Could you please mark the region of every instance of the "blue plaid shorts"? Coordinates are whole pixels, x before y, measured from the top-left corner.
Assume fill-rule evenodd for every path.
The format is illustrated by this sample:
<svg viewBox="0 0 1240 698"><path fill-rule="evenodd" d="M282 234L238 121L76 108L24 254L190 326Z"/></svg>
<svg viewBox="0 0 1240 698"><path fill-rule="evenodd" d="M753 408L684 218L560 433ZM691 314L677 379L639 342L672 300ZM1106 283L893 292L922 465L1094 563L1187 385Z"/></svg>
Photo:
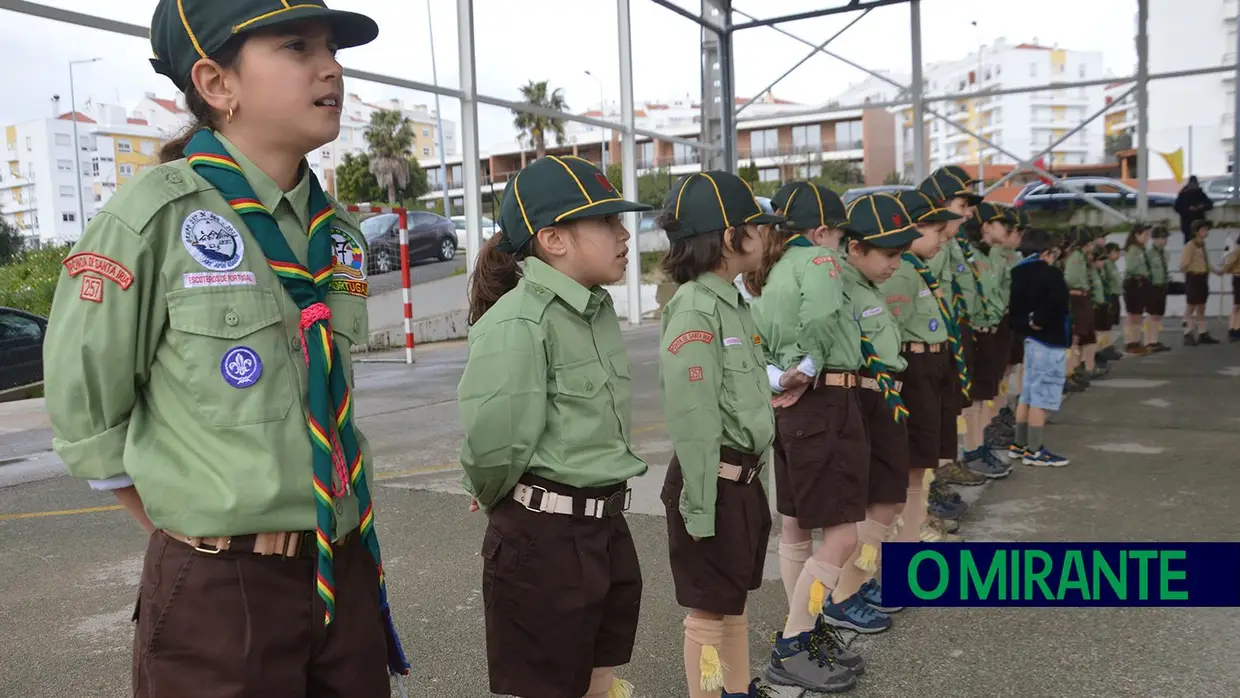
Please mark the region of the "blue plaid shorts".
<svg viewBox="0 0 1240 698"><path fill-rule="evenodd" d="M1024 338L1024 371L1020 399L1019 403L1050 411L1058 411L1061 405L1064 385L1066 378L1066 361L1068 349L1049 346L1030 338Z"/></svg>

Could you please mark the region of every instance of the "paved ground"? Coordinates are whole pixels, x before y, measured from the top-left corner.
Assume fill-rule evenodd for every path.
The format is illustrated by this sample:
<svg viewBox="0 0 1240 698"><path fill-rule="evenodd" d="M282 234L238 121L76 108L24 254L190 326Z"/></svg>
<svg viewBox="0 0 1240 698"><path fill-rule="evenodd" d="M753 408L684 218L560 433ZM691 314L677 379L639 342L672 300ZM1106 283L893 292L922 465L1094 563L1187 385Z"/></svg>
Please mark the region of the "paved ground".
<svg viewBox="0 0 1240 698"><path fill-rule="evenodd" d="M1066 470L1020 468L1011 478L980 491L963 531L976 540L1238 540L1240 528L1235 512L1240 490L1236 453L1240 451L1240 346L1226 345L1123 360L1110 379L1070 401L1048 432L1049 443L1075 460ZM893 631L857 642L872 666L853 696L1238 696L1240 688L1240 610L923 610L911 609L898 615ZM110 500L60 475L53 457L38 454L48 439L35 418L22 423L0 414L0 440L14 458L34 450L34 457L0 468L0 696L126 696L132 607L144 540L137 528L112 508ZM369 364L357 368L360 423L373 441L380 478L378 515L399 627L416 666L409 694L421 698L477 698L487 696L478 556L484 518L466 512L466 500L456 488L459 430L454 393L465 349L459 344L422 348L416 366ZM651 462L651 474L637 482L631 523L644 567L646 589L637 653L624 672L643 698L682 697L681 628L666 559L665 525L656 496L669 452L658 399L655 330L647 325L628 334L636 388L633 408L639 452ZM785 611L775 567L768 558L768 583L752 597L754 670Z"/></svg>

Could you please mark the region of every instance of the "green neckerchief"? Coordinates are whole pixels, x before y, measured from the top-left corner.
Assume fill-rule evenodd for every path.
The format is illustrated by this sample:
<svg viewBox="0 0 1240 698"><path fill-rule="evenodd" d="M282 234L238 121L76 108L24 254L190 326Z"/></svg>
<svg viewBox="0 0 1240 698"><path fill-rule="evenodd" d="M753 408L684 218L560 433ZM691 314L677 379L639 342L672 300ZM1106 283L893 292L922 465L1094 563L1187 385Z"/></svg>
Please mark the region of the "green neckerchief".
<svg viewBox="0 0 1240 698"><path fill-rule="evenodd" d="M971 382L961 343L960 330L954 319L951 311L942 297L937 279L921 259L911 253L907 252L902 255L904 260L909 262L918 273L938 303L943 320L948 333L948 340L956 366L962 393L966 400L970 399Z"/></svg>

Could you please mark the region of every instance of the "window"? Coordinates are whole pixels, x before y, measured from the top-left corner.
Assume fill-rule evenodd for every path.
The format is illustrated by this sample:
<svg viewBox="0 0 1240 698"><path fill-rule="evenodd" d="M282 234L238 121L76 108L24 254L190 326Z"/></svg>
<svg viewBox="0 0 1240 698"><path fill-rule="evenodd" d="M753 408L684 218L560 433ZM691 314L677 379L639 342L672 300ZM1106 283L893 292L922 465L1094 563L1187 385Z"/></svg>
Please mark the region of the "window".
<svg viewBox="0 0 1240 698"><path fill-rule="evenodd" d="M28 152L32 150L32 137L27 136L25 140L26 149Z"/></svg>
<svg viewBox="0 0 1240 698"><path fill-rule="evenodd" d="M116 140L116 151L119 153L132 153L132 143L128 140Z"/></svg>
<svg viewBox="0 0 1240 698"><path fill-rule="evenodd" d="M639 169L644 168L652 168L655 164L655 143L652 141L642 142L637 144L637 166Z"/></svg>
<svg viewBox="0 0 1240 698"><path fill-rule="evenodd" d="M423 137L428 137L430 136L430 132L429 128L424 128L423 127L422 132Z"/></svg>
<svg viewBox="0 0 1240 698"><path fill-rule="evenodd" d="M12 342L18 344L37 343L43 336L42 328L38 322L26 317L6 312L0 315L0 339L7 343Z"/></svg>
<svg viewBox="0 0 1240 698"><path fill-rule="evenodd" d="M1086 77L1086 68L1084 64L1080 64L1078 68L1078 75L1081 79Z"/></svg>
<svg viewBox="0 0 1240 698"><path fill-rule="evenodd" d="M72 213L62 213L62 222L76 222L76 214Z"/></svg>
<svg viewBox="0 0 1240 698"><path fill-rule="evenodd" d="M856 120L835 122L835 150L841 150L860 149L863 145L862 120Z"/></svg>
<svg viewBox="0 0 1240 698"><path fill-rule="evenodd" d="M796 152L821 152L822 148L821 129L820 124L809 124L792 127L792 135L793 147Z"/></svg>
<svg viewBox="0 0 1240 698"><path fill-rule="evenodd" d="M70 135L66 134L55 134L55 144L58 146L72 146L72 139ZM28 140L28 150L29 148L29 138Z"/></svg>
<svg viewBox="0 0 1240 698"><path fill-rule="evenodd" d="M59 189L60 197L74 197L74 188L71 186L61 186Z"/></svg>
<svg viewBox="0 0 1240 698"><path fill-rule="evenodd" d="M57 165L58 171L63 172L72 172L73 165L71 160L58 160Z"/></svg>
<svg viewBox="0 0 1240 698"><path fill-rule="evenodd" d="M127 163L123 163L118 166L118 172L121 176L126 177L131 177L134 173L134 169L132 164Z"/></svg>
<svg viewBox="0 0 1240 698"><path fill-rule="evenodd" d="M140 143L140 150L142 154L147 155L153 155L155 148L154 142L145 140Z"/></svg>
<svg viewBox="0 0 1240 698"><path fill-rule="evenodd" d="M779 168L768 168L759 170L759 181L765 182L770 181L777 182L781 180Z"/></svg>
<svg viewBox="0 0 1240 698"><path fill-rule="evenodd" d="M423 145L422 149L422 153L425 157L430 155L430 148Z"/></svg>
<svg viewBox="0 0 1240 698"><path fill-rule="evenodd" d="M460 183L462 179L462 170L461 165L452 165L449 171L451 183L456 184Z"/></svg>
<svg viewBox="0 0 1240 698"><path fill-rule="evenodd" d="M779 150L777 129L764 129L750 132L750 157L757 157L772 156L778 154Z"/></svg>
<svg viewBox="0 0 1240 698"><path fill-rule="evenodd" d="M1037 63L1029 63L1030 73L1030 77L1037 77Z"/></svg>
<svg viewBox="0 0 1240 698"><path fill-rule="evenodd" d="M699 161L698 148L680 143L673 143L673 156L675 164L691 164ZM688 140L696 141L696 137Z"/></svg>

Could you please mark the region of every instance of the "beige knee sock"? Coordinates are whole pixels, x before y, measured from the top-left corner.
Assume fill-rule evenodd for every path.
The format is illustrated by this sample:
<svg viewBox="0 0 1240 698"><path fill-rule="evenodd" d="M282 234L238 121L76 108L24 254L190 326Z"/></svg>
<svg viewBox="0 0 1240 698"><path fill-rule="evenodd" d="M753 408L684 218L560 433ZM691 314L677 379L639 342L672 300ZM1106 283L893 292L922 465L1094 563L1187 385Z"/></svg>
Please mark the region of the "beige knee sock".
<svg viewBox="0 0 1240 698"><path fill-rule="evenodd" d="M857 592L866 581L874 575L877 569L881 544L887 535L888 527L871 518L857 524L858 545L845 564L838 584L832 593L832 599L837 603L841 603Z"/></svg>
<svg viewBox="0 0 1240 698"><path fill-rule="evenodd" d="M804 567L806 561L812 556L812 539L798 543L780 543L778 547L780 562L780 574L785 590L788 603L791 605L797 581Z"/></svg>
<svg viewBox="0 0 1240 698"><path fill-rule="evenodd" d="M604 668L595 668L592 673L590 686L584 698L633 698L633 687L630 682L616 678L614 674L614 668L608 667Z"/></svg>
<svg viewBox="0 0 1240 698"><path fill-rule="evenodd" d="M720 650L720 657L724 667L724 689L731 693L747 693L750 680L750 661L747 611L738 616L725 616L722 646Z"/></svg>
<svg viewBox="0 0 1240 698"><path fill-rule="evenodd" d="M685 631L684 640L684 658L687 682L690 698L716 698L724 685L725 670L719 653L724 637L724 621L687 616L684 622Z"/></svg>
<svg viewBox="0 0 1240 698"><path fill-rule="evenodd" d="M811 557L806 562L797 582L784 632L784 637L791 637L809 631L815 626L817 617L833 589L837 586L842 571L840 567L833 566Z"/></svg>
<svg viewBox="0 0 1240 698"><path fill-rule="evenodd" d="M925 522L927 513L927 504L928 490L923 487L909 487L906 492L906 504L902 516L903 523L894 539L899 542L919 542L921 525Z"/></svg>

